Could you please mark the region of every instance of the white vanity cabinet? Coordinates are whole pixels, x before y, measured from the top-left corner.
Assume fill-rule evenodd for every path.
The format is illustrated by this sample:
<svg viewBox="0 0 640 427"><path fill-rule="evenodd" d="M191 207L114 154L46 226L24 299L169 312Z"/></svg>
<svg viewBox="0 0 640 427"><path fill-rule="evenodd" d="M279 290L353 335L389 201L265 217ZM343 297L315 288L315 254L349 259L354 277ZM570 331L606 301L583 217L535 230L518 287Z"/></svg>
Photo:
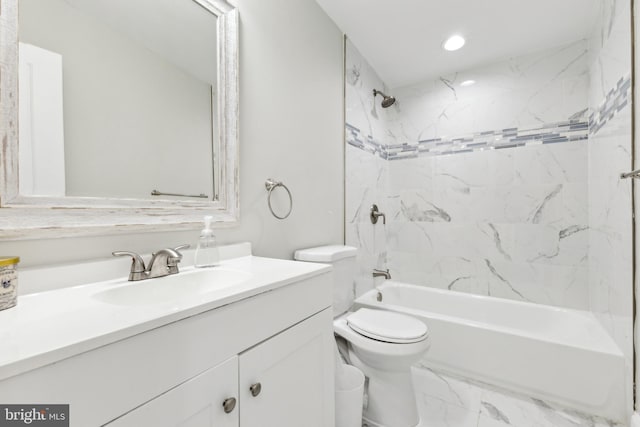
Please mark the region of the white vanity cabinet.
<svg viewBox="0 0 640 427"><path fill-rule="evenodd" d="M296 280L289 280L255 295L205 311L184 313L181 317L159 326L140 325L107 344L72 353L66 357L0 380L0 404L70 404L70 426L149 427L169 426L210 427L330 427L334 426L333 341L331 302L331 272L325 268ZM222 403L229 398L236 399L234 410L225 411Z"/></svg>
<svg viewBox="0 0 640 427"><path fill-rule="evenodd" d="M333 397L332 366L327 360L327 348L332 349L331 334L327 336L326 325L331 310L326 310L300 323L180 385L112 422L108 423L108 427L139 427L143 426L166 427L328 427L333 425L332 401Z"/></svg>

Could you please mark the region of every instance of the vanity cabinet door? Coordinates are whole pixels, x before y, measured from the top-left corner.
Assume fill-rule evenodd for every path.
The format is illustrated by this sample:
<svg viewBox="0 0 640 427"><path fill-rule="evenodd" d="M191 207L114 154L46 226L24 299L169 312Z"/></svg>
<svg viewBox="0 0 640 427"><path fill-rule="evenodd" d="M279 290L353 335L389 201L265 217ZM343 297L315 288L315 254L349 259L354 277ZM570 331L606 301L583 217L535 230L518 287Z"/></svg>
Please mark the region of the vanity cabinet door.
<svg viewBox="0 0 640 427"><path fill-rule="evenodd" d="M239 423L238 392L238 356L234 357L183 383L128 413L107 424L108 427L139 427L143 426L164 427L238 427Z"/></svg>
<svg viewBox="0 0 640 427"><path fill-rule="evenodd" d="M331 309L327 309L288 329L240 355L239 367L240 401L240 418L242 427L332 427L334 423L334 409L333 338Z"/></svg>

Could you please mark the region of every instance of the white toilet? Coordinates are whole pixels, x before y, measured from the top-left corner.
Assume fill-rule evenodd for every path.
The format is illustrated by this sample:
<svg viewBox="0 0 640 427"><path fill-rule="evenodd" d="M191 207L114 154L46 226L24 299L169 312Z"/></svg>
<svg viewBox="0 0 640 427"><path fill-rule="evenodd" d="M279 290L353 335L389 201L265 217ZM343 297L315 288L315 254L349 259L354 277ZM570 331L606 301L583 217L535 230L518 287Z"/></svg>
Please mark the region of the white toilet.
<svg viewBox="0 0 640 427"><path fill-rule="evenodd" d="M300 261L330 263L334 269L334 332L347 343L349 362L363 371L368 383L365 389L367 397L363 418L369 427L416 427L419 422L412 382L410 368L412 364L418 362L429 347L428 331L423 322L410 316L388 311L361 308L354 312L349 312L355 297L354 281L356 270L356 248L338 245L297 250L293 258Z"/></svg>

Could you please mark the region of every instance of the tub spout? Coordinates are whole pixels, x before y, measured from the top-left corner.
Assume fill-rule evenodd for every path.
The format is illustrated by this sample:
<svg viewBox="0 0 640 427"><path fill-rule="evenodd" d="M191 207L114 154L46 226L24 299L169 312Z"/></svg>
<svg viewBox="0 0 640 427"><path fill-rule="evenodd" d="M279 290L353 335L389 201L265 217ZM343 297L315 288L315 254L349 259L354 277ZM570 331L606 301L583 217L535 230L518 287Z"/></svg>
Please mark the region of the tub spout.
<svg viewBox="0 0 640 427"><path fill-rule="evenodd" d="M387 280L389 280L391 279L391 275L390 274L389 269L383 270L378 269L374 269L372 274L374 278L375 277L383 277Z"/></svg>

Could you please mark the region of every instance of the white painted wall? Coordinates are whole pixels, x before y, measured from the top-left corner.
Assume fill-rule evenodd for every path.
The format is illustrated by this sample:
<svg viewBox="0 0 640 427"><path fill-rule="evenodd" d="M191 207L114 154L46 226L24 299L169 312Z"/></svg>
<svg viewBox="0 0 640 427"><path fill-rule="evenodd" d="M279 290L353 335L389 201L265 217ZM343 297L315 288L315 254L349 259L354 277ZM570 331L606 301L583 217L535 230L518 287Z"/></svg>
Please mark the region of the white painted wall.
<svg viewBox="0 0 640 427"><path fill-rule="evenodd" d="M234 0L240 15L240 222L238 226L216 232L221 242L251 241L256 255L290 259L295 248L343 242L344 180L343 163L342 34L313 0ZM160 233L15 242L0 242L0 253L21 255L21 267L108 257L112 250L123 249L145 252L185 242L195 243L199 230L191 232ZM276 220L268 211L264 181L270 177L284 181L293 192L294 210L290 217L283 221ZM276 194L274 204L279 206L282 194Z"/></svg>

